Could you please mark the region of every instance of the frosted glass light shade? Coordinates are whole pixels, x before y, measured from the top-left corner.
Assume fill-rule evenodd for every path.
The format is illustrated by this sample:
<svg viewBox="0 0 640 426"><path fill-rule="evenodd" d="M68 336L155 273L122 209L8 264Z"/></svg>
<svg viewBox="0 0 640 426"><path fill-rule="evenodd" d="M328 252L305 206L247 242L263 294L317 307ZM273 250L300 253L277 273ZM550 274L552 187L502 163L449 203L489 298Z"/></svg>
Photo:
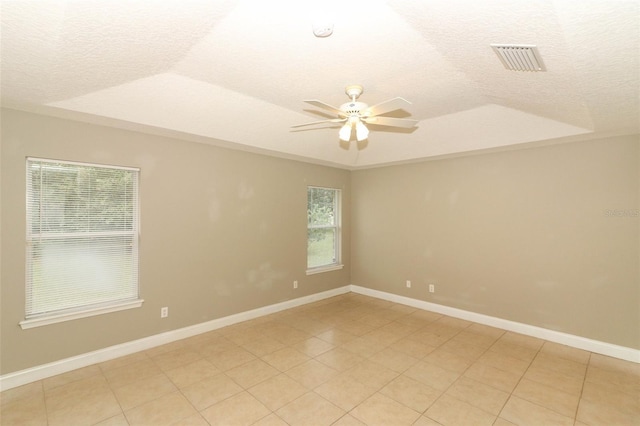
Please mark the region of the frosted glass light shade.
<svg viewBox="0 0 640 426"><path fill-rule="evenodd" d="M339 137L341 141L349 142L351 136L352 126L350 122L348 122L340 129L339 133Z"/></svg>
<svg viewBox="0 0 640 426"><path fill-rule="evenodd" d="M368 129L362 122L358 121L356 125L356 137L359 142L364 140L367 139L367 138L369 134L369 130Z"/></svg>

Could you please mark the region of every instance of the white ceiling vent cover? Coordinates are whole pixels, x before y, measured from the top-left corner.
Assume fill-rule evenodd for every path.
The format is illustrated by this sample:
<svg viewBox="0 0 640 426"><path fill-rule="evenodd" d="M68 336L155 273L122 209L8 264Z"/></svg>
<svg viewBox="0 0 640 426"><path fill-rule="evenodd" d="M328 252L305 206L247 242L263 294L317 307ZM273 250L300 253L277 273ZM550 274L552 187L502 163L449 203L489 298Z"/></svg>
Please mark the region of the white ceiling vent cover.
<svg viewBox="0 0 640 426"><path fill-rule="evenodd" d="M490 44L496 54L504 65L506 69L517 71L528 71L537 72L546 71L540 55L535 45L519 45L507 44L503 45L497 44Z"/></svg>

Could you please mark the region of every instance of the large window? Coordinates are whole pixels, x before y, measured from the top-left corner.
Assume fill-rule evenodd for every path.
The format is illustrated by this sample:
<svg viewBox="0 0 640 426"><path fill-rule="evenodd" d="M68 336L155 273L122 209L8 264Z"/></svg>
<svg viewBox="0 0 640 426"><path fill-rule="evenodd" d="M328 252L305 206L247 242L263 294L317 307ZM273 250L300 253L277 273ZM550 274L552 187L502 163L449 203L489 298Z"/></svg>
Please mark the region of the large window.
<svg viewBox="0 0 640 426"><path fill-rule="evenodd" d="M46 319L91 315L101 311L111 311L140 305L138 289L138 169L27 158L27 171L26 320L21 323L23 328L58 321Z"/></svg>
<svg viewBox="0 0 640 426"><path fill-rule="evenodd" d="M320 272L329 269L335 269L341 267L340 262L340 190L330 188L308 187L308 205L307 209L308 223L307 273Z"/></svg>

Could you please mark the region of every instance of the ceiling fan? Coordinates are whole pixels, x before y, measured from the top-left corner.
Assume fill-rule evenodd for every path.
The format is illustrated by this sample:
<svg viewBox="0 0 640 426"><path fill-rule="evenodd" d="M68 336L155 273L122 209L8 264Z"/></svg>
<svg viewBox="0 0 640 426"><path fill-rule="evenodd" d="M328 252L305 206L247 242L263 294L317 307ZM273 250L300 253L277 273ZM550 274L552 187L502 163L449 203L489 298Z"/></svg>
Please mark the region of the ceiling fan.
<svg viewBox="0 0 640 426"><path fill-rule="evenodd" d="M418 121L416 120L379 116L382 114L399 109L406 105L412 103L400 97L396 97L369 107L366 103L356 101L363 92L363 87L359 85L351 85L346 87L345 92L352 101L343 104L338 108L317 100L305 100L305 102L338 115L339 118L324 120L301 124L292 126L294 128L311 125L326 123L345 123L339 131L339 139L348 143L355 128L356 137L357 141L361 141L366 140L369 134L369 130L365 124L372 124L386 126L408 128L414 127Z"/></svg>

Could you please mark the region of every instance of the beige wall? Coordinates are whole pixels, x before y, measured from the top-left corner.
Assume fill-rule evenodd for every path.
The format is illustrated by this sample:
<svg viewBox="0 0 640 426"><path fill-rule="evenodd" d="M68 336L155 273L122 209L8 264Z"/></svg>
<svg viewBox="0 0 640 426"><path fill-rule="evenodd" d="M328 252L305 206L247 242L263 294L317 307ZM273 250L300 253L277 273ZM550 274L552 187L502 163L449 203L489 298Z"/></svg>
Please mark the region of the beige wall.
<svg viewBox="0 0 640 426"><path fill-rule="evenodd" d="M352 172L352 283L361 286L633 348L640 349L639 216L639 137L633 136L533 148ZM426 289L429 283L436 284L436 292L430 295ZM607 210L615 210L623 216L607 216ZM405 280L412 280L412 288L406 288Z"/></svg>
<svg viewBox="0 0 640 426"><path fill-rule="evenodd" d="M7 110L2 110L2 192L1 373L4 374L163 332L350 284L349 234L350 176L347 171L127 131ZM17 325L24 315L25 213L25 160L27 156L141 167L141 211L140 283L144 306L140 308L26 330ZM306 185L330 186L343 189L344 270L306 276ZM169 306L170 317L161 321L159 313L162 306ZM299 288L293 291L292 280L299 280Z"/></svg>
<svg viewBox="0 0 640 426"><path fill-rule="evenodd" d="M161 137L2 109L1 184L1 248L0 375L71 356L353 283L366 287L640 349L640 232L638 216L606 216L606 210L632 212L640 207L639 137L624 137L455 158L351 172ZM26 330L17 326L24 313L25 156L136 166L141 168L141 230L140 277L144 306L140 308ZM344 189L344 270L306 276L306 185L330 186ZM170 318L160 320L159 307L170 306ZM427 293L427 284L436 284L436 294ZM292 280L300 281L299 290L292 290ZM412 280L412 289L405 288L405 280Z"/></svg>

